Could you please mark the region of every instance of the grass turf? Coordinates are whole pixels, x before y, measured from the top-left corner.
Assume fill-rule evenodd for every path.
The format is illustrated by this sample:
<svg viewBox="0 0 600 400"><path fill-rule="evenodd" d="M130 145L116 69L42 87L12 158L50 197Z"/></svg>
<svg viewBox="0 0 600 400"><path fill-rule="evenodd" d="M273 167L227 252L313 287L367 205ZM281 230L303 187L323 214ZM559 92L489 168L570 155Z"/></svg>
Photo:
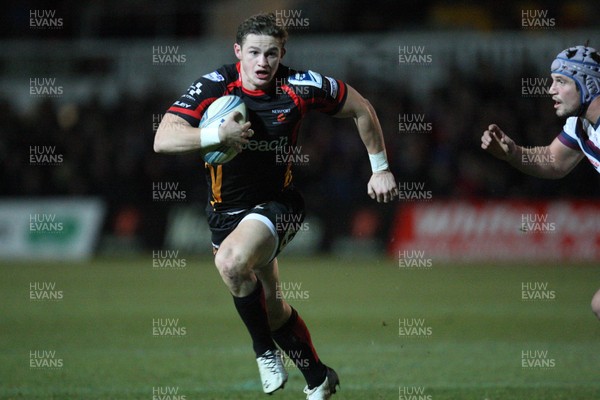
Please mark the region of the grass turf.
<svg viewBox="0 0 600 400"><path fill-rule="evenodd" d="M334 399L396 399L431 400L454 399L600 399L600 323L591 314L589 302L600 282L596 265L448 265L434 260L430 268L407 270L391 259L290 258L283 256L280 261L281 278L291 302L306 320L322 360L339 372L342 387ZM99 259L84 263L0 263L0 399L264 399L249 338L210 259L185 259L183 269L154 269L152 257ZM302 399L303 378L295 368L288 368L291 376L285 389L276 393L271 399ZM30 300L30 284L56 284L54 290L62 292L62 300ZM554 293L554 299L523 301L522 285L548 284L544 293ZM153 336L153 321L178 321L174 335ZM400 335L399 323L420 322L424 330L413 336ZM58 368L31 368L31 353L42 355ZM523 353L537 355L533 367L523 368ZM55 351L53 358L43 351Z"/></svg>

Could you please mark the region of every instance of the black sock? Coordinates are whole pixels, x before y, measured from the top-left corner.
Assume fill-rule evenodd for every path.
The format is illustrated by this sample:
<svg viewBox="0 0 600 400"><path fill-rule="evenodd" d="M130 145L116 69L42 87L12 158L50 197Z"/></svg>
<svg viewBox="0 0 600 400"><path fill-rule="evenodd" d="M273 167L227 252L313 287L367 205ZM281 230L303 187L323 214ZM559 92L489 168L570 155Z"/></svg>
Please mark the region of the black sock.
<svg viewBox="0 0 600 400"><path fill-rule="evenodd" d="M252 340L255 353L257 358L269 350L275 351L277 348L272 338L266 308L263 288L259 279L253 292L247 296L243 297L233 297L235 306L240 316L247 328Z"/></svg>
<svg viewBox="0 0 600 400"><path fill-rule="evenodd" d="M320 385L325 380L327 372L327 367L320 361L311 341L310 334L304 322L295 309L292 308L292 313L289 319L283 326L272 333L272 337L286 354L294 363L302 373L310 389Z"/></svg>

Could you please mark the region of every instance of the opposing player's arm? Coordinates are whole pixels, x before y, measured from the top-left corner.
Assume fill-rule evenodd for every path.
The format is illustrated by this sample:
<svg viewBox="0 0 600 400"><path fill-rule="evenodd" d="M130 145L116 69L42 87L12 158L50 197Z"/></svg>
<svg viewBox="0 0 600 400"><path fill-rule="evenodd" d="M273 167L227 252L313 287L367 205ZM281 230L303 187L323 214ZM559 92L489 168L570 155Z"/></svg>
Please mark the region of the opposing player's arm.
<svg viewBox="0 0 600 400"><path fill-rule="evenodd" d="M183 118L171 113L166 113L162 119L156 132L154 142L154 151L158 153L183 153L202 149L221 143L234 148L239 152L242 145L248 142L248 138L252 136L253 132L250 128L250 121L240 125L236 120L238 115L234 113L226 118L219 128L213 129L208 128L204 129L193 127Z"/></svg>
<svg viewBox="0 0 600 400"><path fill-rule="evenodd" d="M530 148L526 148L518 145L509 137L496 125L492 124L484 132L481 139L481 147L499 159L507 161L512 166L525 173L536 177L550 179L558 179L567 175L584 157L582 152L571 148L565 145L556 137L550 145Z"/></svg>
<svg viewBox="0 0 600 400"><path fill-rule="evenodd" d="M368 100L361 95L351 86L347 85L347 98L342 108L335 116L341 118L353 118L358 129L359 134L368 152L373 174L368 184L367 188L369 196L379 202L387 202L393 199L398 193L396 181L388 166L384 139L380 123L374 109Z"/></svg>

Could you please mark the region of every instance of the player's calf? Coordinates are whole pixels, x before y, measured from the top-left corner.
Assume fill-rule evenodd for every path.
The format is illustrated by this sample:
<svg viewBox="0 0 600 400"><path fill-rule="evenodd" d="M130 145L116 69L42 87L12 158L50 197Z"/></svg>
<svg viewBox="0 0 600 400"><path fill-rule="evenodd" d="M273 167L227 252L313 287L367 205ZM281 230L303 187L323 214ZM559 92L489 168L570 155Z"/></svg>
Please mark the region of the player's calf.
<svg viewBox="0 0 600 400"><path fill-rule="evenodd" d="M600 290L598 290L593 297L591 304L592 310L596 316L600 319Z"/></svg>

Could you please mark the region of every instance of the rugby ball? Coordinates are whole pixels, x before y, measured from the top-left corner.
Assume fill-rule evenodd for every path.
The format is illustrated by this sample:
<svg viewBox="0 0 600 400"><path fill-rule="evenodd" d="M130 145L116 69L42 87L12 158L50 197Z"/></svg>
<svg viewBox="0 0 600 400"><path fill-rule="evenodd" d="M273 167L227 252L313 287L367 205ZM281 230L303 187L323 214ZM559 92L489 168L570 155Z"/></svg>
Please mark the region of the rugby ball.
<svg viewBox="0 0 600 400"><path fill-rule="evenodd" d="M201 119L199 126L200 128L213 127L219 127L232 112L239 111L242 116L236 121L241 124L247 122L247 109L244 103L240 97L233 95L227 95L219 98L212 103L207 109ZM236 150L223 144L218 144L204 150L203 154L203 158L206 163L213 164L223 164L232 160L237 154Z"/></svg>

